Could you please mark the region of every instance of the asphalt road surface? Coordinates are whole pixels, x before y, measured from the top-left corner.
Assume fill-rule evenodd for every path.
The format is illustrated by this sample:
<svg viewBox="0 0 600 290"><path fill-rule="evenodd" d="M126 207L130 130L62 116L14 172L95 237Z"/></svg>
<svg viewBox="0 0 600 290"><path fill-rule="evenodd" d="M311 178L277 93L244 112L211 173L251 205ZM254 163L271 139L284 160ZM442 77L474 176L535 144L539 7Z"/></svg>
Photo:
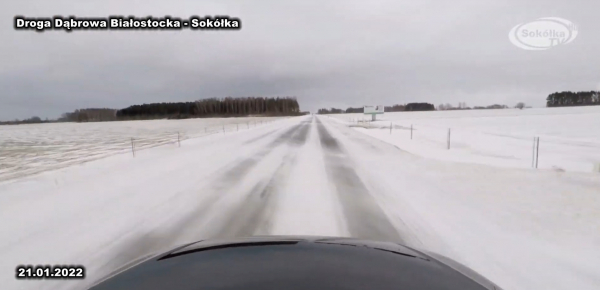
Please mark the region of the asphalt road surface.
<svg viewBox="0 0 600 290"><path fill-rule="evenodd" d="M323 228L313 234L335 235L404 243L401 231L394 226L373 195L373 190L366 185L367 177L361 175L355 168L352 156L344 147L343 143L330 133L336 128L324 117L309 116L296 119L288 124L240 141L241 146L254 146L253 153L238 158L218 170L203 182L202 197L195 209L180 217L159 234L152 232L138 237L121 246L109 263L103 267L104 271L142 255L162 248L176 240L191 240L276 234L312 234L311 229L318 228L314 223L319 213L329 215L333 225L328 229ZM281 224L279 218L292 211L298 211L294 222L301 225L296 228L291 224ZM330 208L314 209L312 205L322 205L328 201ZM390 150L378 148L369 142L369 151ZM360 139L349 139L344 142L357 142L362 146ZM284 227L283 231L277 229Z"/></svg>

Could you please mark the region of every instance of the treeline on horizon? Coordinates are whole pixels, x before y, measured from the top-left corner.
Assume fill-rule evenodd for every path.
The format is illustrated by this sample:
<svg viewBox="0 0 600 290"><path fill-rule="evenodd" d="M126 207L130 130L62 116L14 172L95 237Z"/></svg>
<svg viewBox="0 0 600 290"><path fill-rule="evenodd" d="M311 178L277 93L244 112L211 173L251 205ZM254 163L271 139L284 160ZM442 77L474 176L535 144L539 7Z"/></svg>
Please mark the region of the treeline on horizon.
<svg viewBox="0 0 600 290"><path fill-rule="evenodd" d="M397 104L392 106L384 106L384 112L389 112L412 111L430 111L435 110L435 105L428 103L407 103L409 104L401 105ZM356 108L350 107L345 110L336 108L332 108L328 109L324 108L318 110L317 114L329 114L352 113L364 113L364 107L358 107Z"/></svg>
<svg viewBox="0 0 600 290"><path fill-rule="evenodd" d="M0 121L0 125L8 125L27 124L34 124L47 123L56 122L56 120L49 120L47 119L43 120L39 117L35 116L27 119L19 120L17 119L13 121Z"/></svg>
<svg viewBox="0 0 600 290"><path fill-rule="evenodd" d="M139 105L134 105L123 109L97 108L78 109L72 112L62 114L60 118L54 120L42 119L36 116L27 119L10 121L0 121L0 125L32 124L62 122L88 122L128 120L200 118L205 117L233 117L253 115L270 116L278 116L287 115L291 116L308 114L308 112L301 112L296 97L250 97L234 98L228 97L220 99L216 98L204 99L193 102L154 103ZM546 107L580 106L600 105L600 91L584 91L578 92L565 91L552 93L546 97ZM505 105L476 106L471 108L460 102L457 108L449 104L440 104L437 108L429 103L410 103L403 105L384 106L384 112L419 111L445 110L496 109L510 108ZM318 114L359 113L363 113L363 107L354 108L350 107L345 110L336 108L323 108L318 110ZM526 108L524 103L519 103L514 107L521 109Z"/></svg>
<svg viewBox="0 0 600 290"><path fill-rule="evenodd" d="M496 104L485 106L479 106L469 107L464 103L460 102L456 107L448 103L446 104L439 104L437 108L433 105L429 103L410 103L403 105L384 106L384 112L392 112L415 111L431 111L438 110L442 111L449 110L460 110L483 109L506 109L510 107L504 105ZM364 113L364 107L352 108L354 107L350 107L345 110L336 108L332 108L328 109L324 108L318 110L318 114L332 114L355 113ZM525 108L525 104L521 102L514 106L520 109Z"/></svg>
<svg viewBox="0 0 600 290"><path fill-rule="evenodd" d="M292 116L306 114L300 111L299 103L295 97L246 97L236 98L229 97L221 99L215 98L204 99L192 102L173 102L153 103L138 105L134 105L120 110L104 108L100 109L93 108L87 109L79 109L69 113L64 113L57 121L70 122L86 122L109 121L132 120L167 119L181 119L211 117L235 117L255 115L256 116Z"/></svg>
<svg viewBox="0 0 600 290"><path fill-rule="evenodd" d="M562 92L556 92L549 95L546 99L546 106L549 107L578 106L600 105L600 91L584 91L578 92L564 91Z"/></svg>
<svg viewBox="0 0 600 290"><path fill-rule="evenodd" d="M295 116L308 114L308 112L301 112L298 101L295 97L241 97L237 98L228 97L224 98L215 98L203 99L192 102L169 102L134 105L123 109L97 108L78 109L72 112L64 113L57 120L42 120L38 117L33 117L28 119L0 122L0 125L7 125L64 122L89 122L135 120L164 119L180 119L214 117L268 116Z"/></svg>
<svg viewBox="0 0 600 290"><path fill-rule="evenodd" d="M252 97L234 98L229 97L222 99L213 98L200 100L193 102L165 103L156 103L131 106L117 111L116 116L117 119L144 119L161 118L180 119L206 117L231 117L255 115L266 116L286 116L301 115L299 104L295 97L278 97L274 98L256 97Z"/></svg>
<svg viewBox="0 0 600 290"><path fill-rule="evenodd" d="M577 92L565 91L563 92L556 92L549 95L546 99L546 107L578 106L600 105L600 91L585 91ZM460 110L483 109L506 109L511 107L506 105L496 104L485 106L479 106L469 107L464 103L460 102L456 107L449 104L440 104L436 107L428 103L409 103L405 105L384 106L384 112L417 111L446 110ZM324 108L318 110L318 114L362 113L365 111L363 107L356 108L350 107L346 109L332 108L328 109ZM523 102L519 102L513 107L520 109L527 108Z"/></svg>

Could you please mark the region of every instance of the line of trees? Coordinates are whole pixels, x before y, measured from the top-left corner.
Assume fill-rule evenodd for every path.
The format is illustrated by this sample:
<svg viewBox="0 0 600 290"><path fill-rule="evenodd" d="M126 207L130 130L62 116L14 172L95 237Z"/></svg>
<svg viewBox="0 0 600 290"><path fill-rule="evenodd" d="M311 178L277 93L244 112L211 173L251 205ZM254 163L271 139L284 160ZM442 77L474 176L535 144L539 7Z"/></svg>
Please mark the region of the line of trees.
<svg viewBox="0 0 600 290"><path fill-rule="evenodd" d="M60 118L53 120L43 120L38 117L34 117L22 120L6 121L0 121L0 125L60 122L93 122L106 121L129 120L164 119L164 118L175 119L210 117L226 117L255 115L266 116L291 116L308 114L308 112L301 112L298 101L295 97L246 97L236 98L228 97L223 99L215 98L203 99L192 102L186 102L154 103L138 105L134 105L123 109L95 108L78 109L72 112L63 113Z"/></svg>
<svg viewBox="0 0 600 290"><path fill-rule="evenodd" d="M392 112L405 111L405 109L406 105L402 105L396 104L397 105L389 106L384 106L384 112ZM355 108L349 107L343 112L341 113L364 113L364 107L359 107ZM337 109L333 108L331 109L334 111L338 111Z"/></svg>
<svg viewBox="0 0 600 290"><path fill-rule="evenodd" d="M299 105L295 97L278 97L274 98L258 97L254 97L234 98L228 97L223 99L213 98L200 100L193 102L159 103L155 103L131 106L117 111L116 114L117 119L123 120L132 119L147 119L164 118L179 119L205 117L232 116L265 115L274 116L307 114L300 111Z"/></svg>
<svg viewBox="0 0 600 290"><path fill-rule="evenodd" d="M600 92L596 91L584 91L578 92L566 91L561 92L556 92L549 95L546 100L547 107L576 106L600 105Z"/></svg>
<svg viewBox="0 0 600 290"><path fill-rule="evenodd" d="M431 111L435 110L435 106L433 104L427 103L407 103L405 107L405 111Z"/></svg>
<svg viewBox="0 0 600 290"><path fill-rule="evenodd" d="M162 102L164 103L154 103L138 105L134 105L117 111L117 119L122 120L142 120L149 119L172 118L176 119L183 118L190 118L196 114L196 107L194 102L182 102L168 103Z"/></svg>
<svg viewBox="0 0 600 290"><path fill-rule="evenodd" d="M201 115L212 114L254 115L295 115L301 113L299 105L295 97L272 98L256 97L234 98L227 97L229 98L219 99L213 98L200 100L195 102L197 109L197 113Z"/></svg>
<svg viewBox="0 0 600 290"><path fill-rule="evenodd" d="M440 110L461 110L482 109L505 109L510 108L506 105L496 104L485 106L480 106L468 107L465 102L460 102L457 108L448 103L446 104L439 104L437 109ZM514 107L521 109L525 107L525 103L519 103Z"/></svg>
<svg viewBox="0 0 600 290"><path fill-rule="evenodd" d="M322 109L318 109L317 114L338 114L345 113L345 111L341 109L333 108L328 109L324 108L320 108Z"/></svg>
<svg viewBox="0 0 600 290"><path fill-rule="evenodd" d="M506 109L510 108L506 105L500 104L492 104L494 105L482 106L476 106L472 108L474 109Z"/></svg>
<svg viewBox="0 0 600 290"><path fill-rule="evenodd" d="M435 105L428 103L409 103L404 105L398 104L391 106L385 106L383 110L386 112L419 111L427 111L436 110ZM455 107L449 103L443 104L438 105L437 110L460 110L483 109L505 109L510 108L506 105L496 104L486 106L482 106L468 107L466 103L460 102L457 107ZM336 108L332 108L328 109L324 108L318 110L318 114L331 114L354 113L364 113L364 107L354 108L350 107L345 110ZM521 109L525 108L525 104L521 102L514 106L516 108Z"/></svg>
<svg viewBox="0 0 600 290"><path fill-rule="evenodd" d="M58 120L60 122L90 122L109 121L113 121L117 120L116 109L102 108L89 108L85 109L80 109L73 111L75 112L63 113Z"/></svg>
<svg viewBox="0 0 600 290"><path fill-rule="evenodd" d="M424 111L435 110L435 106L433 104L425 103L410 103L403 105L398 104L391 106L384 106L384 112L390 112L411 111ZM352 108L354 107L350 107L345 110L336 108L329 108L331 109L323 108L319 109L317 113L320 114L331 114L354 113L364 113L364 107Z"/></svg>
<svg viewBox="0 0 600 290"><path fill-rule="evenodd" d="M48 123L53 122L47 119L43 120L39 117L35 116L27 119L19 120L17 119L13 121L0 121L0 125L10 125L27 124L31 124Z"/></svg>
<svg viewBox="0 0 600 290"><path fill-rule="evenodd" d="M384 108L384 112L396 112L405 111L406 107L407 106L403 105L395 104L397 105L389 106L385 106Z"/></svg>
<svg viewBox="0 0 600 290"><path fill-rule="evenodd" d="M363 113L364 111L364 107L360 107L354 108L350 107L346 109L345 113Z"/></svg>

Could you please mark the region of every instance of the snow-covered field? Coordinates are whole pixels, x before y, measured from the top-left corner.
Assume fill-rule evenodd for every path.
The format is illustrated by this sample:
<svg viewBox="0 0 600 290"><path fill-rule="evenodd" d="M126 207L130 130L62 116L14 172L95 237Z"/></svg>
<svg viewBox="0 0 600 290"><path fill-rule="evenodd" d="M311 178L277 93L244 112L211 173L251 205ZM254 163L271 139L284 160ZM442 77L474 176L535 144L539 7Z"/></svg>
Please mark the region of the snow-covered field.
<svg viewBox="0 0 600 290"><path fill-rule="evenodd" d="M279 118L255 118L224 118L138 121L91 123L71 123L31 124L12 126L0 126L0 181L60 168L89 161L132 150L132 139L136 150L141 150L157 146L176 143L178 139L182 140L204 136L225 131L229 132L251 128Z"/></svg>
<svg viewBox="0 0 600 290"><path fill-rule="evenodd" d="M362 123L355 121L370 120L370 116L354 114L331 115L332 117L367 128L356 127L358 130L420 156L458 162L475 163L514 168L531 168L533 155L533 137L540 137L538 168L570 171L591 172L600 164L600 129L597 124L600 119L600 106L589 107L545 108L518 110L514 109L418 112L405 112L387 113L377 116L378 121ZM448 132L450 128L450 150L447 149ZM411 140L411 124L413 128L413 139ZM390 123L393 127L390 133Z"/></svg>
<svg viewBox="0 0 600 290"><path fill-rule="evenodd" d="M80 289L112 269L138 256L180 243L207 238L269 234L348 236L393 241L441 253L466 264L506 289L600 289L600 175L589 170L547 170L547 164L537 170L522 166L489 166L494 162L454 162L434 155L445 151L416 138L414 143L398 143L383 138L384 129L357 129L337 117L306 116L282 119L249 129L185 140L180 146L161 146L139 151L134 159L128 152L89 162L0 182L0 284L2 289ZM15 281L14 270L18 264L82 264L88 268L85 281ZM532 118L570 118L540 110L538 115L524 118L529 129L516 132L541 136L540 161L542 165L544 139L551 136L596 142L599 133L588 122L589 135L580 126L573 130L560 133L556 123L536 129ZM432 127L449 125L453 115L465 112L396 114L395 124L413 123ZM482 123L456 118L453 124L489 124L489 128L479 127L482 131L512 133L500 125L520 126L495 116ZM505 112L485 111L468 114L526 114L512 110ZM584 121L594 118L580 112L571 117ZM423 146L417 152L410 144ZM464 148L465 156L474 155Z"/></svg>

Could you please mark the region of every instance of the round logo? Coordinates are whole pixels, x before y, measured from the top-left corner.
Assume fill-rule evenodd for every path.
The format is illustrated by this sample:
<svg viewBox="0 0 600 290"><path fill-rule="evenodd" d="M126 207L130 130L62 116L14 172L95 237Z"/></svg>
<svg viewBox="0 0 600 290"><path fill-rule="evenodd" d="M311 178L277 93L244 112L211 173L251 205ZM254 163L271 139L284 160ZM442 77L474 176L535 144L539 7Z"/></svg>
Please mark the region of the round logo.
<svg viewBox="0 0 600 290"><path fill-rule="evenodd" d="M575 24L568 20L555 17L545 17L529 22L519 24L512 28L509 34L509 40L517 47L528 50L546 50L556 46L571 43L576 37L578 32Z"/></svg>

